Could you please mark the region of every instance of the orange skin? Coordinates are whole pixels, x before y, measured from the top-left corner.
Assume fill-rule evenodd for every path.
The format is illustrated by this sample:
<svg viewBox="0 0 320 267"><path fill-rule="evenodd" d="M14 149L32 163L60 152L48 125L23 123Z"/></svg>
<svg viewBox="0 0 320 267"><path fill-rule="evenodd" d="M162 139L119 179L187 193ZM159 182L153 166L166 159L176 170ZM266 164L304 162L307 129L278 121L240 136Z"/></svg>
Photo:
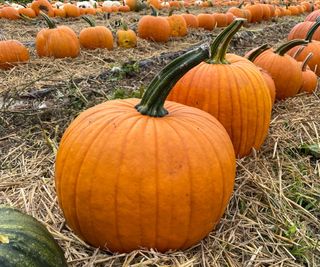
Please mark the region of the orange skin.
<svg viewBox="0 0 320 267"><path fill-rule="evenodd" d="M32 2L31 7L35 12L38 17L40 10L46 13L49 17L53 17L54 15L54 11L52 5L46 0L36 0Z"/></svg>
<svg viewBox="0 0 320 267"><path fill-rule="evenodd" d="M198 14L197 16L199 24L199 27L204 29L206 30L210 30L210 31L214 29L216 25L216 22L214 17L210 14Z"/></svg>
<svg viewBox="0 0 320 267"><path fill-rule="evenodd" d="M62 8L54 8L54 16L57 17L65 18L66 17L66 13L64 9Z"/></svg>
<svg viewBox="0 0 320 267"><path fill-rule="evenodd" d="M306 70L302 72L303 79L303 83L299 91L300 92L306 92L310 94L312 94L317 88L318 81L317 76L314 72L309 69L306 69Z"/></svg>
<svg viewBox="0 0 320 267"><path fill-rule="evenodd" d="M99 48L111 50L113 49L113 38L112 33L109 29L104 26L97 26L93 27L89 27L81 30L79 37L80 42L81 46L87 49L91 49L91 50Z"/></svg>
<svg viewBox="0 0 320 267"><path fill-rule="evenodd" d="M259 149L263 143L267 135L269 126L272 106L269 90L259 70L247 59L231 54L227 54L226 59L230 64L211 64L204 62L195 67L185 74L176 84L167 99L173 101L201 109L209 113L218 119L226 129L232 141L237 156L242 157L250 154L252 148Z"/></svg>
<svg viewBox="0 0 320 267"><path fill-rule="evenodd" d="M158 16L156 16L146 15L141 18L138 23L138 35L140 38L154 40L152 41L159 42L166 42L169 40L171 29L170 25L166 18Z"/></svg>
<svg viewBox="0 0 320 267"><path fill-rule="evenodd" d="M15 20L20 19L19 13L20 12L12 7L3 7L1 10L1 17L4 18L11 20Z"/></svg>
<svg viewBox="0 0 320 267"><path fill-rule="evenodd" d="M28 50L23 44L18 41L14 40L7 40L5 41L0 41L0 69L6 70L11 68L21 62L25 62L29 60L29 54Z"/></svg>
<svg viewBox="0 0 320 267"><path fill-rule="evenodd" d="M66 26L60 26L53 29L43 29L37 34L36 39L36 48L38 56L43 57L49 57L60 58L71 57L73 58L78 56L80 52L80 46L78 38L75 33L72 29Z"/></svg>
<svg viewBox="0 0 320 267"><path fill-rule="evenodd" d="M120 29L116 32L117 39L117 43L119 47L128 48L132 48L136 47L137 43L137 37L134 31L130 29L126 30Z"/></svg>
<svg viewBox="0 0 320 267"><path fill-rule="evenodd" d="M268 72L261 68L259 68L260 71L264 79L265 80L268 87L271 98L271 101L272 105L274 104L276 95L276 91L275 84L271 76Z"/></svg>
<svg viewBox="0 0 320 267"><path fill-rule="evenodd" d="M302 84L302 72L297 61L288 55L281 56L275 53L274 53L272 49L268 49L262 53L254 60L254 64L266 70L270 74L274 81L276 88L276 99L282 100L286 98L295 96L298 92Z"/></svg>
<svg viewBox="0 0 320 267"><path fill-rule="evenodd" d="M66 13L66 17L79 17L80 15L80 9L76 6L72 4L68 4L70 3L66 4L63 7Z"/></svg>
<svg viewBox="0 0 320 267"><path fill-rule="evenodd" d="M308 65L313 72L314 70L318 77L319 75L320 77L320 42L318 41L314 41L309 42L303 49L295 58L298 61L302 61L308 56L311 51L313 54L312 58L308 61ZM301 46L296 46L288 51L287 54L291 56L293 56L295 53Z"/></svg>
<svg viewBox="0 0 320 267"><path fill-rule="evenodd" d="M182 14L182 15L186 22L188 28L197 28L199 27L199 23L197 18L198 17L192 14Z"/></svg>
<svg viewBox="0 0 320 267"><path fill-rule="evenodd" d="M319 15L320 17L320 10L316 10L314 11L308 15L305 19L305 21L311 21L315 22L318 17Z"/></svg>
<svg viewBox="0 0 320 267"><path fill-rule="evenodd" d="M228 24L227 18L226 14L222 13L214 13L213 16L214 17L217 24L216 27L226 27Z"/></svg>
<svg viewBox="0 0 320 267"><path fill-rule="evenodd" d="M24 15L30 18L35 18L36 16L35 11L33 9L29 8L22 8L18 10L20 15Z"/></svg>
<svg viewBox="0 0 320 267"><path fill-rule="evenodd" d="M313 26L315 22L309 21L304 21L306 22L301 22L295 25L291 30L288 36L288 40L299 39L304 39L306 36L311 27ZM320 40L320 26L315 32L313 35L312 40Z"/></svg>
<svg viewBox="0 0 320 267"><path fill-rule="evenodd" d="M80 237L93 246L120 252L128 252L141 248L154 248L162 252L172 249L185 249L200 241L216 226L225 210L233 190L235 173L235 157L231 142L224 128L214 117L200 110L173 102L166 101L165 106L169 112L167 116L160 118L141 115L134 107L139 101L138 99L108 101L85 111L74 120L63 135L56 158L55 183L59 203L68 224Z"/></svg>
<svg viewBox="0 0 320 267"><path fill-rule="evenodd" d="M188 32L187 27L187 25L185 19L180 15L175 14L168 17L167 18L171 28L171 33L169 34L173 37L181 37L186 36Z"/></svg>

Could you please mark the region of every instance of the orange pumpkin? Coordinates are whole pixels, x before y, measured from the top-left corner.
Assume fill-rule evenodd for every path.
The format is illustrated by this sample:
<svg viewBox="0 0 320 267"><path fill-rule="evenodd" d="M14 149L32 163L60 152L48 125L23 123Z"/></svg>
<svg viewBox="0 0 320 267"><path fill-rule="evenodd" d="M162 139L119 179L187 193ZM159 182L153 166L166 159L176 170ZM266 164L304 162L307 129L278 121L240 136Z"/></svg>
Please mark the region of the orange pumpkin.
<svg viewBox="0 0 320 267"><path fill-rule="evenodd" d="M148 15L141 17L138 23L138 35L140 38L152 40L156 42L167 42L169 39L171 31L171 28L169 23L167 19L159 16L154 8L152 8L152 15Z"/></svg>
<svg viewBox="0 0 320 267"><path fill-rule="evenodd" d="M25 62L29 60L29 54L28 50L23 44L16 40L3 40L5 41L0 41L0 69L6 70L9 69L22 62Z"/></svg>
<svg viewBox="0 0 320 267"><path fill-rule="evenodd" d="M317 88L318 81L317 76L308 66L308 61L312 58L313 54L311 53L309 53L309 54L305 59L304 61L300 63L301 65L302 74L303 82L299 92L306 92L310 94L314 92Z"/></svg>
<svg viewBox="0 0 320 267"><path fill-rule="evenodd" d="M181 37L186 36L188 32L187 27L186 21L185 20L181 15L175 14L172 15L172 10L167 18L168 21L170 25L171 29L170 35L173 37Z"/></svg>
<svg viewBox="0 0 320 267"><path fill-rule="evenodd" d="M20 19L19 12L15 8L11 7L3 7L1 10L1 17L4 18L11 20L15 20Z"/></svg>
<svg viewBox="0 0 320 267"><path fill-rule="evenodd" d="M197 18L198 17L192 14L186 13L184 14L182 14L182 15L186 22L188 28L197 28L199 27L199 23Z"/></svg>
<svg viewBox="0 0 320 267"><path fill-rule="evenodd" d="M63 8L64 9L66 13L66 17L79 17L80 15L80 9L76 6L72 4L68 3L64 5Z"/></svg>
<svg viewBox="0 0 320 267"><path fill-rule="evenodd" d="M58 8L54 8L54 16L57 17L65 18L66 17L66 13L64 9L62 8L56 7Z"/></svg>
<svg viewBox="0 0 320 267"><path fill-rule="evenodd" d="M56 58L73 57L73 58L78 56L80 52L80 46L78 38L74 31L70 28L66 26L61 26L57 27L53 21L44 13L40 12L40 14L46 21L50 29L43 29L39 31L36 37L36 49L38 56L43 57L52 57Z"/></svg>
<svg viewBox="0 0 320 267"><path fill-rule="evenodd" d="M276 98L280 100L290 97L295 96L298 92L302 84L302 74L301 70L297 61L288 55L285 54L287 51L296 46L308 43L304 40L298 40L300 39L291 41L282 45L275 50L271 49L265 49L257 50L249 55L248 58L256 65L264 69L269 72L274 81L276 88Z"/></svg>
<svg viewBox="0 0 320 267"><path fill-rule="evenodd" d="M133 30L129 29L128 30L127 24L122 21L122 29L117 30L116 34L117 38L117 43L119 47L128 48L132 48L136 47L137 43L137 38L136 34Z"/></svg>
<svg viewBox="0 0 320 267"><path fill-rule="evenodd" d="M88 49L106 48L110 50L114 49L113 48L113 37L112 33L109 29L104 26L96 26L94 21L88 17L86 16L81 17L91 26L89 27L81 30L79 37L80 45L85 48Z"/></svg>
<svg viewBox="0 0 320 267"><path fill-rule="evenodd" d="M210 14L198 14L197 17L199 25L199 27L204 29L207 30L213 30L216 26L216 21L214 17Z"/></svg>
<svg viewBox="0 0 320 267"><path fill-rule="evenodd" d="M26 16L30 18L35 18L36 16L35 11L31 8L22 8L18 10L19 14L22 15Z"/></svg>
<svg viewBox="0 0 320 267"><path fill-rule="evenodd" d="M53 17L54 15L54 11L52 6L48 0L36 0L32 2L31 7L35 12L37 16L39 15L40 11L44 12L45 13L50 17Z"/></svg>
<svg viewBox="0 0 320 267"><path fill-rule="evenodd" d="M216 37L211 46L211 59L204 62L195 67L186 74L178 81L169 95L168 99L180 103L199 108L209 113L217 118L226 129L230 136L237 156L242 157L247 155L251 152L252 148L259 149L267 135L269 126L272 107L269 90L265 81L258 69L251 62L244 58L233 54L226 54L227 47L233 35L237 32L244 22L244 20L238 18Z"/></svg>
<svg viewBox="0 0 320 267"><path fill-rule="evenodd" d="M155 77L147 89L141 101L137 99L113 100L96 106L85 111L74 120L63 135L56 158L55 175L55 184L59 203L68 224L76 234L93 246L120 252L127 252L141 248L152 248L162 252L172 249L185 249L197 243L215 227L223 214L233 190L235 174L235 157L231 142L223 126L211 115L201 110L165 100L172 86L184 73L208 57L208 51L199 48L181 56L171 63Z"/></svg>

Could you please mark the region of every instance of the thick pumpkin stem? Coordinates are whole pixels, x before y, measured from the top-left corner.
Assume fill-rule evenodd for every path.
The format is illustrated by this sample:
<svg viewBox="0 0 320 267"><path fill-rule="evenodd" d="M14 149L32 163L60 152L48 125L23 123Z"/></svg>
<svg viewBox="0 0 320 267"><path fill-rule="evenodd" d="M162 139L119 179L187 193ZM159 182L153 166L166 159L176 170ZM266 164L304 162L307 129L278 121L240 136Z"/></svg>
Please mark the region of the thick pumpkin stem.
<svg viewBox="0 0 320 267"><path fill-rule="evenodd" d="M311 58L312 58L313 54L311 51L307 56L302 63L301 69L303 72L306 71L307 65Z"/></svg>
<svg viewBox="0 0 320 267"><path fill-rule="evenodd" d="M90 26L91 27L95 27L96 25L96 24L93 18L89 18L88 16L82 16L81 18L87 22Z"/></svg>
<svg viewBox="0 0 320 267"><path fill-rule="evenodd" d="M251 61L252 62L254 62L255 59L265 51L269 49L270 48L268 44L264 44L254 49L247 57L247 59Z"/></svg>
<svg viewBox="0 0 320 267"><path fill-rule="evenodd" d="M314 24L309 30L306 36L305 40L309 41L310 42L311 42L314 34L320 25L320 18L319 16Z"/></svg>
<svg viewBox="0 0 320 267"><path fill-rule="evenodd" d="M151 82L147 88L139 104L135 107L141 114L146 115L153 117L162 117L168 114L168 111L164 107L164 103L166 99L172 88L181 77L192 68L194 67L209 57L209 53L208 49L203 47L198 48L190 51L180 56L163 68L160 72Z"/></svg>
<svg viewBox="0 0 320 267"><path fill-rule="evenodd" d="M290 41L284 44L277 48L274 52L280 55L280 56L284 56L286 52L287 52L294 47L300 45L304 45L308 44L308 41L300 39L297 39Z"/></svg>
<svg viewBox="0 0 320 267"><path fill-rule="evenodd" d="M211 58L208 62L208 63L215 64L229 64L226 60L225 58L228 46L231 40L234 35L241 27L246 20L247 19L237 18L226 28L216 37L210 46L211 54Z"/></svg>
<svg viewBox="0 0 320 267"><path fill-rule="evenodd" d="M48 15L41 11L40 10L39 15L42 16L44 18L49 28L49 29L53 29L57 27L56 26L55 22L51 19L50 19Z"/></svg>

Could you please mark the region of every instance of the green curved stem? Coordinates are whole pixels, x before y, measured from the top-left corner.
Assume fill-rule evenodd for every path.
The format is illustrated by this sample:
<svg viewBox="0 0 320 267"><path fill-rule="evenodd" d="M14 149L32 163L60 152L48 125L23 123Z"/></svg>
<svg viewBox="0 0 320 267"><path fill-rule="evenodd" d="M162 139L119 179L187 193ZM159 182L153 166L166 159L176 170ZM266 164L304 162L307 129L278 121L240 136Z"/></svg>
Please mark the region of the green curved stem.
<svg viewBox="0 0 320 267"><path fill-rule="evenodd" d="M254 49L247 57L247 59L251 61L252 62L254 62L255 59L265 51L269 49L271 47L267 44L264 44Z"/></svg>
<svg viewBox="0 0 320 267"><path fill-rule="evenodd" d="M39 15L42 16L44 18L49 28L49 29L53 29L57 27L56 26L55 22L51 19L50 19L48 15L41 11L40 10Z"/></svg>
<svg viewBox="0 0 320 267"><path fill-rule="evenodd" d="M299 45L304 45L308 44L308 41L300 39L296 39L291 41L290 41L284 44L277 48L277 49L273 52L279 54L280 56L284 56L284 54L290 50L292 48Z"/></svg>
<svg viewBox="0 0 320 267"><path fill-rule="evenodd" d="M306 69L307 65L311 58L312 58L313 54L311 51L307 56L302 63L301 71L302 69L302 71L306 71Z"/></svg>
<svg viewBox="0 0 320 267"><path fill-rule="evenodd" d="M158 10L152 5L150 5L151 11L151 15L154 16L158 16Z"/></svg>
<svg viewBox="0 0 320 267"><path fill-rule="evenodd" d="M225 58L227 49L230 42L235 33L238 31L246 20L246 19L241 18L237 18L216 37L213 41L210 46L211 54L211 58L208 62L208 63L215 64L229 64L226 60Z"/></svg>
<svg viewBox="0 0 320 267"><path fill-rule="evenodd" d="M198 48L190 51L180 56L170 63L165 67L160 72L151 82L147 88L139 104L138 103L135 107L140 114L147 115L153 117L162 117L168 114L168 111L164 107L164 103L166 99L172 88L181 77L188 71L209 57L209 53L208 49L203 47Z"/></svg>
<svg viewBox="0 0 320 267"><path fill-rule="evenodd" d="M305 40L309 41L310 42L311 42L314 34L320 25L320 23L319 16L316 21L312 27L311 27L307 33Z"/></svg>
<svg viewBox="0 0 320 267"><path fill-rule="evenodd" d="M95 19L90 18L87 16L82 16L81 18L87 22L90 26L91 27L95 27L96 25L95 21L93 20Z"/></svg>

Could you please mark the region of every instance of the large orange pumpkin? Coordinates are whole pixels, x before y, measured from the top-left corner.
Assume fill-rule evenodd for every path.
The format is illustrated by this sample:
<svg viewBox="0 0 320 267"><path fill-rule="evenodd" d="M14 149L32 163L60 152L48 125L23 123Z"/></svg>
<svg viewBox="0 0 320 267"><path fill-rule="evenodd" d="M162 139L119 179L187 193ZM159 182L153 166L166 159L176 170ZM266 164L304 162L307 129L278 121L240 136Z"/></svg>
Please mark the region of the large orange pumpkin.
<svg viewBox="0 0 320 267"><path fill-rule="evenodd" d="M80 44L77 36L74 31L70 28L66 26L61 26L57 27L53 21L44 13L40 12L40 13L45 19L50 29L43 29L39 31L36 37L36 49L38 56L43 57L52 57L56 58L73 57L77 57L80 52Z"/></svg>
<svg viewBox="0 0 320 267"><path fill-rule="evenodd" d="M253 148L259 149L263 142L267 134L269 126L272 105L267 85L261 74L254 64L242 57L231 54L226 54L227 47L232 37L245 21L244 19L237 19L224 30L218 35L211 45L211 60L201 63L183 76L174 87L168 98L170 100L202 109L213 115L223 124L230 136L237 156L242 157L249 154Z"/></svg>
<svg viewBox="0 0 320 267"><path fill-rule="evenodd" d="M185 249L195 244L207 235L215 226L224 212L233 189L235 173L235 157L231 142L223 126L211 115L201 110L165 100L173 84L188 70L208 57L208 51L200 48L183 55L171 63L151 82L142 99L112 100L96 106L85 111L74 120L63 135L56 158L55 183L59 203L68 224L77 234L91 245L112 251L127 252L143 247L166 251L170 249Z"/></svg>
<svg viewBox="0 0 320 267"><path fill-rule="evenodd" d="M12 68L15 65L21 62L25 62L29 60L29 54L28 50L23 44L16 40L3 40L5 41L0 41L0 69L4 69L4 70Z"/></svg>

